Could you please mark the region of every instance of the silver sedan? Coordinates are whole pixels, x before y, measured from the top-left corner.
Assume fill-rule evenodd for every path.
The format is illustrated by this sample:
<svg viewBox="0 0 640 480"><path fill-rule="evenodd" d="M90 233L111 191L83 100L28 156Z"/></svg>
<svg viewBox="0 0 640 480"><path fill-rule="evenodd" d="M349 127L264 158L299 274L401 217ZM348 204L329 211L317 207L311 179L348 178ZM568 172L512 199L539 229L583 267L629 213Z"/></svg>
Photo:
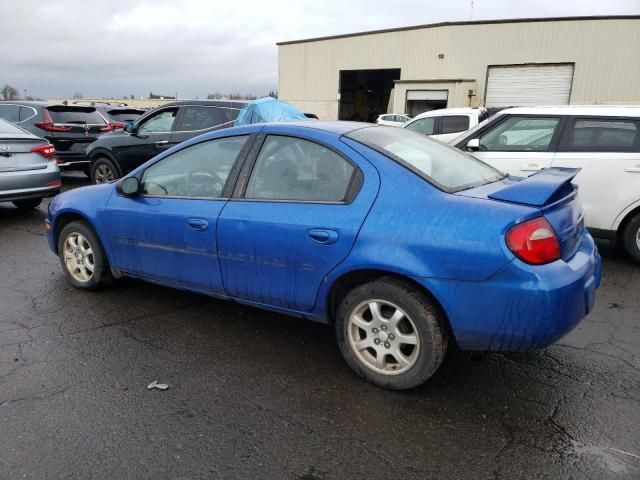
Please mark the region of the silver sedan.
<svg viewBox="0 0 640 480"><path fill-rule="evenodd" d="M42 199L59 193L61 182L60 172L56 163L55 148L46 140L38 137L15 125L0 118L0 202L11 202L20 209L34 209L41 203Z"/></svg>

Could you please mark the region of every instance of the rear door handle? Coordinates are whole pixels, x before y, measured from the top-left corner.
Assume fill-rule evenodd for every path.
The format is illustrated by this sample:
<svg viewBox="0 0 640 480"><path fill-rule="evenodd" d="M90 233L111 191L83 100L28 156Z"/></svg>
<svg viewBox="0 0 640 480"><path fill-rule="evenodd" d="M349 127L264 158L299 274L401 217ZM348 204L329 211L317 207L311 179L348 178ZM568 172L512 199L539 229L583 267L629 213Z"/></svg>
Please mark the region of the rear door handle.
<svg viewBox="0 0 640 480"><path fill-rule="evenodd" d="M530 163L528 164L521 165L521 170L524 171L539 171L545 168L536 163Z"/></svg>
<svg viewBox="0 0 640 480"><path fill-rule="evenodd" d="M155 145L160 146L168 144L170 142L167 140L160 140L162 141L157 141L156 140Z"/></svg>
<svg viewBox="0 0 640 480"><path fill-rule="evenodd" d="M635 165L626 169L625 172L634 173L640 173L640 164L636 165Z"/></svg>
<svg viewBox="0 0 640 480"><path fill-rule="evenodd" d="M207 229L208 227L208 221L204 219L200 218L188 218L186 224L192 229L198 231L203 231Z"/></svg>
<svg viewBox="0 0 640 480"><path fill-rule="evenodd" d="M313 241L320 244L324 245L328 245L335 244L338 239L338 234L336 231L328 229L311 229L307 231L308 237Z"/></svg>

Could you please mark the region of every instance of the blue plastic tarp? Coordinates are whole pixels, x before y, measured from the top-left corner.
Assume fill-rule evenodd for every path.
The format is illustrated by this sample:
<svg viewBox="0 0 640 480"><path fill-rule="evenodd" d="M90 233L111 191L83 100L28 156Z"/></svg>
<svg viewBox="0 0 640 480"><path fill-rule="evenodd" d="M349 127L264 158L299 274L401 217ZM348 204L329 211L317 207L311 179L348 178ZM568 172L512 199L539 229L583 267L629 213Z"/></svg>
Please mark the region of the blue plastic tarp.
<svg viewBox="0 0 640 480"><path fill-rule="evenodd" d="M299 120L308 119L301 111L294 106L290 104L271 97L266 97L251 102L241 110L239 115L235 121L233 126L240 126L261 123Z"/></svg>

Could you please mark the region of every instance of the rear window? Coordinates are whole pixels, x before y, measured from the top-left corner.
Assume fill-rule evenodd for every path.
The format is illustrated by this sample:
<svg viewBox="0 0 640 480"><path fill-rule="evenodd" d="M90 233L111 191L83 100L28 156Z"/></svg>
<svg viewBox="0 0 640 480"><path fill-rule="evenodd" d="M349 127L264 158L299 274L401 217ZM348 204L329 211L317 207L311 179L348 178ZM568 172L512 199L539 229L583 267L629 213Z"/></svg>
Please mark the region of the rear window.
<svg viewBox="0 0 640 480"><path fill-rule="evenodd" d="M60 124L104 124L106 123L102 116L93 107L89 108L62 108L56 107L55 109L49 108L47 109L51 117L53 123Z"/></svg>
<svg viewBox="0 0 640 480"><path fill-rule="evenodd" d="M448 192L454 192L493 182L505 177L501 172L469 155L465 154L458 150L409 130L385 127L369 127L354 131L347 136L384 154L411 170L439 188Z"/></svg>
<svg viewBox="0 0 640 480"><path fill-rule="evenodd" d="M15 126L11 123L1 118L0 119L0 134L17 134L24 135L25 131Z"/></svg>
<svg viewBox="0 0 640 480"><path fill-rule="evenodd" d="M142 115L143 111L129 110L111 110L107 113L112 119L123 122L126 121L130 121L132 122L138 119Z"/></svg>

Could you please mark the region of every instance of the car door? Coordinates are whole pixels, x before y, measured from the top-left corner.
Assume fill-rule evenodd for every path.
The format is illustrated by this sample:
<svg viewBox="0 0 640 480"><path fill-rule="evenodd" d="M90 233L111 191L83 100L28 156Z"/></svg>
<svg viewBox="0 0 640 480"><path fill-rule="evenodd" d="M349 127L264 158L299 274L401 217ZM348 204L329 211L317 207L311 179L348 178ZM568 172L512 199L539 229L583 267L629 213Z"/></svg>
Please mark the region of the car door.
<svg viewBox="0 0 640 480"><path fill-rule="evenodd" d="M174 140L178 143L185 141L198 135L210 131L214 130L224 122L218 108L212 106L190 105L184 105L181 108L173 133Z"/></svg>
<svg viewBox="0 0 640 480"><path fill-rule="evenodd" d="M244 135L209 140L189 146L159 160L145 170L141 175L139 194L132 197L114 193L105 212L111 249L116 267L124 272L167 284L214 294L222 294L222 288L216 242L216 232L218 216L231 192L224 189L233 183L236 176L234 167L246 155L251 139L249 135Z"/></svg>
<svg viewBox="0 0 640 480"><path fill-rule="evenodd" d="M528 176L543 169L551 166L564 119L560 116L520 115L506 115L503 120L495 124L488 130L483 132L479 137L480 147L479 151L469 152L475 157L506 173L516 176Z"/></svg>
<svg viewBox="0 0 640 480"><path fill-rule="evenodd" d="M302 137L271 127L258 152L245 165L233 199L224 208L219 218L218 245L225 292L230 296L259 304L303 312L313 308L318 290L325 276L347 256L376 195L379 182L374 168L349 147L325 133L310 130Z"/></svg>
<svg viewBox="0 0 640 480"><path fill-rule="evenodd" d="M576 176L574 182L580 186L580 195L584 208L586 225L593 229L611 230L618 215L629 206L640 200L640 120L633 118L599 117L573 117L568 120L557 152L553 161L553 166L582 168L581 172Z"/></svg>
<svg viewBox="0 0 640 480"><path fill-rule="evenodd" d="M124 175L140 165L178 143L172 133L179 108L174 106L158 110L152 114L143 118L135 125L132 133L125 137L113 147L113 151L118 159Z"/></svg>

